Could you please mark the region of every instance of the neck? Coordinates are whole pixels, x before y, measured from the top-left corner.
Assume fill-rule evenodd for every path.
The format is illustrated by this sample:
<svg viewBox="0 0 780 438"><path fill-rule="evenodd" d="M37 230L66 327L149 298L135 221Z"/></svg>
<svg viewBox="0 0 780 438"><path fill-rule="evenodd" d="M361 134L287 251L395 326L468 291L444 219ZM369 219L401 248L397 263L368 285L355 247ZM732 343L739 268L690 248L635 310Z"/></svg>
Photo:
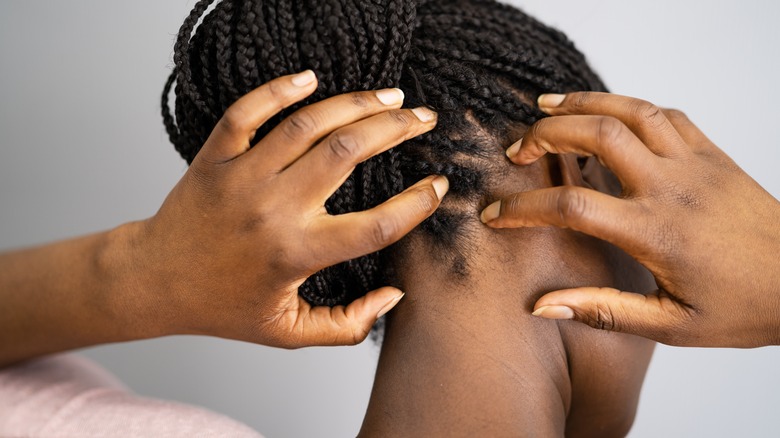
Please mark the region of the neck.
<svg viewBox="0 0 780 438"><path fill-rule="evenodd" d="M529 311L536 298L551 287L559 287L566 276L552 260L560 255L552 253L562 245L549 243L561 239L562 232L554 230L511 231L519 237L531 257L510 256L517 251L498 250L493 245L505 245L506 236L494 236L479 244L480 251L469 257L469 276L453 280L448 268L411 248L402 280L407 295L388 320L374 388L361 435L369 436L440 436L467 435L496 436L515 435L521 430L534 430L545 436L562 436L571 397L566 354L557 323L532 317ZM510 260L495 261L495 254L509 254Z"/></svg>
<svg viewBox="0 0 780 438"><path fill-rule="evenodd" d="M476 223L462 235L469 240L463 254L468 263L466 276L454 275L451 250L442 249L421 235L408 237L394 256L399 285L407 295L388 316L383 344L372 394L360 436L511 436L526 435L579 437L598 430L599 436L625 436L632 424L644 375L654 344L633 336L596 331L575 322L546 320L530 316L533 305L544 293L562 288L595 285L644 292L655 289L653 278L627 255L603 242L572 231L552 228L529 228L513 230L491 230ZM528 167L507 185L516 190L551 186L553 170L566 175L579 172L576 164L558 166L549 159ZM569 175L565 180L576 181Z"/></svg>
<svg viewBox="0 0 780 438"><path fill-rule="evenodd" d="M547 291L590 284L642 291L652 288L652 279L621 252L604 243L574 232L549 228L517 230L481 231L471 237L474 245L468 252L468 275L461 277L452 274L452 262L431 252L426 242L410 243L395 259L405 261L399 271L400 285L408 294L389 316L376 379L360 436L516 436L523 433L544 436L580 436L588 431L600 430L603 436L625 436L632 423L643 377L653 348L652 343L632 336L597 331L573 322L544 320L529 315L535 301Z"/></svg>

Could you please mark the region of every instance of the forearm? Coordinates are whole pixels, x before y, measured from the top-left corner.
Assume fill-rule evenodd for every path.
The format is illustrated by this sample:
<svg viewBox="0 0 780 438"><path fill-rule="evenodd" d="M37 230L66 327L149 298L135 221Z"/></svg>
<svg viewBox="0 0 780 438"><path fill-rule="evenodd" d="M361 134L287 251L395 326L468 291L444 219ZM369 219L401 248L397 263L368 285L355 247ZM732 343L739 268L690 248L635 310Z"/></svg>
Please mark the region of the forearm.
<svg viewBox="0 0 780 438"><path fill-rule="evenodd" d="M45 354L98 344L156 336L154 325L145 324L150 314L143 308L149 304L137 273L133 274L135 263L132 256L133 231L140 226L136 223L125 225L113 230L43 246L0 254L0 362L1 366Z"/></svg>

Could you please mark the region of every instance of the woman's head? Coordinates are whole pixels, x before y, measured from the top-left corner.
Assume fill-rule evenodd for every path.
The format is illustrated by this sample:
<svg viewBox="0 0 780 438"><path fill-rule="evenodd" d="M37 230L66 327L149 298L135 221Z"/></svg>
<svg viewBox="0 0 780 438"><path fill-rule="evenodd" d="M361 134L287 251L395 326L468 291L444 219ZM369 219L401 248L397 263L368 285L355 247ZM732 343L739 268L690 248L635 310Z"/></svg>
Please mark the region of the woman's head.
<svg viewBox="0 0 780 438"><path fill-rule="evenodd" d="M175 48L176 67L163 94L163 114L170 138L182 156L190 163L227 107L245 93L275 77L308 69L316 71L320 88L309 99L285 111L257 131L258 139L298 107L344 92L399 86L406 93L408 106L425 105L440 113L437 129L363 163L325 204L332 215L374 207L430 173L449 176L451 191L442 207L417 232L450 254L454 271L461 272L466 264L461 249L465 227L477 218L478 207L507 166L501 152L522 130L543 116L533 103L540 93L604 89L602 84L567 38L514 8L489 0L306 0L222 0L207 14L213 0L200 0L182 26ZM390 266L380 254L373 254L320 271L304 283L299 291L312 304L341 305L387 282ZM175 82L175 119L168 109L168 93Z"/></svg>

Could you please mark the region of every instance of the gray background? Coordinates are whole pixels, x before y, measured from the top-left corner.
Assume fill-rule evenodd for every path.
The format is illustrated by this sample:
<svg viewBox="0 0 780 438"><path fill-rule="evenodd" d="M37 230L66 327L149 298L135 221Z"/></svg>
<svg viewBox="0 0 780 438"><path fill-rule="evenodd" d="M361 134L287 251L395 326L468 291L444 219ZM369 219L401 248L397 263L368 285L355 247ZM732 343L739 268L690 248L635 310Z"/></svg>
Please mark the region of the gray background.
<svg viewBox="0 0 780 438"><path fill-rule="evenodd" d="M158 115L159 94L171 65L173 38L193 1L1 0L0 5L0 248L23 246L110 228L124 222L151 216L186 168L168 143ZM614 92L642 97L662 105L683 109L718 144L777 198L780 194L778 135L780 116L780 53L776 21L780 14L780 1L675 1L629 2L616 0L595 2L530 0L512 2L567 33L588 56ZM89 349L84 353L106 365L139 393L202 405L234 417L270 436L352 436L360 425L371 386L378 350L369 342L354 348L309 349L291 352L228 341L193 337L177 337ZM633 437L682 436L777 436L780 410L780 347L752 350L682 349L660 346L655 354L644 388Z"/></svg>

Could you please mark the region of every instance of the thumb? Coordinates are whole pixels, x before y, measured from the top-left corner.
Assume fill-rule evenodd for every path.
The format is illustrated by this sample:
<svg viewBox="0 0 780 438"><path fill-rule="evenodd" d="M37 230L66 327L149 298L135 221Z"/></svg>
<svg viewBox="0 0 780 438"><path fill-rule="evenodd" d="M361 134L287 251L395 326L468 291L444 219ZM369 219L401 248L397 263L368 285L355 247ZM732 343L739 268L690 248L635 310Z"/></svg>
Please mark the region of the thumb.
<svg viewBox="0 0 780 438"><path fill-rule="evenodd" d="M311 308L302 321L303 326L310 329L304 332L302 342L307 345L354 345L362 342L367 336L377 319L385 314L394 307L405 294L399 290L391 287L384 287L370 292L346 306L336 306L332 308L323 306Z"/></svg>
<svg viewBox="0 0 780 438"><path fill-rule="evenodd" d="M685 322L690 315L691 309L677 301L664 292L656 290L646 295L609 288L584 287L556 291L547 294L540 298L535 305L533 315L550 319L571 319L598 329L634 334L668 344L676 344L675 339L679 339Z"/></svg>

